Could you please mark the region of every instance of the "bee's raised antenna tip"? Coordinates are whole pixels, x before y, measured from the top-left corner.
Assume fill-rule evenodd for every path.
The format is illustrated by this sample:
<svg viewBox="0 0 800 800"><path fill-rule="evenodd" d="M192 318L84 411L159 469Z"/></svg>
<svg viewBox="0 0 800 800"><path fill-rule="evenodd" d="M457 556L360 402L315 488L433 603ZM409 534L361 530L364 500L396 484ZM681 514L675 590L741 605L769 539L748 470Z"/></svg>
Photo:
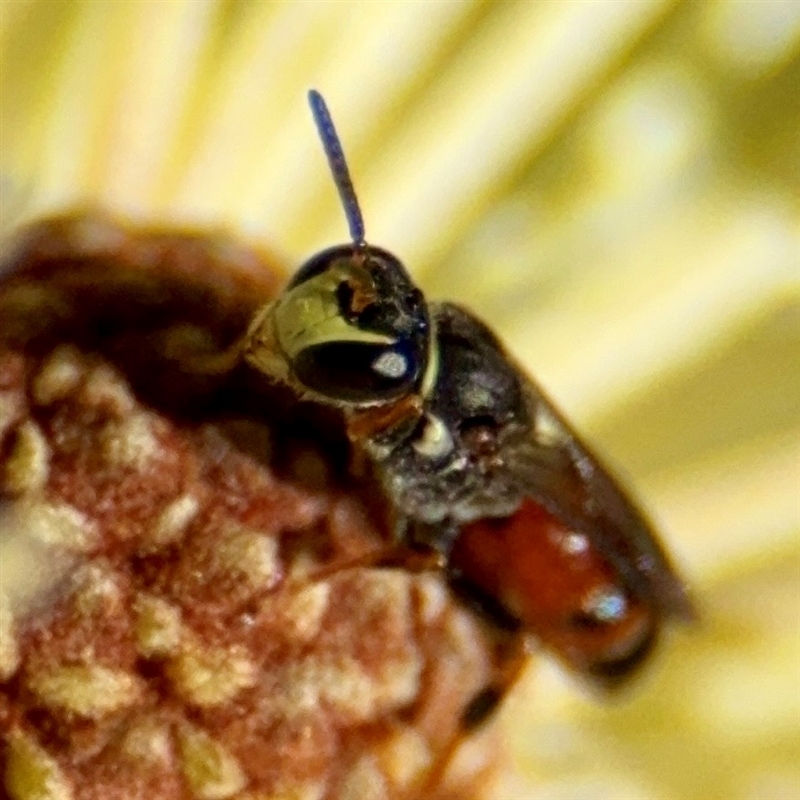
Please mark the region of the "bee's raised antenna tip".
<svg viewBox="0 0 800 800"><path fill-rule="evenodd" d="M332 174L344 208L352 241L357 248L365 247L365 232L363 219L340 141L327 106L322 95L312 88L308 93L309 104L329 163Z"/></svg>

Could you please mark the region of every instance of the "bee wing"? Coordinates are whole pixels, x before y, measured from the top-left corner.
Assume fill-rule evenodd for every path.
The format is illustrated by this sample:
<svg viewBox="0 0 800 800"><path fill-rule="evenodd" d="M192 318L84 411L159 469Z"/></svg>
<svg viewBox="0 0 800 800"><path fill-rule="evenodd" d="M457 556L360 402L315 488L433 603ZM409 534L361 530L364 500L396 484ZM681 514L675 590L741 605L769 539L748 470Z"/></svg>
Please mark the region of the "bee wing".
<svg viewBox="0 0 800 800"><path fill-rule="evenodd" d="M667 616L675 616L688 620L694 617L692 604L684 584L674 569L648 521L604 465L583 442L545 394L527 377L525 388L531 414L533 437L514 443L506 451L511 471L518 477L522 491L577 532L583 533L620 574L625 584Z"/></svg>

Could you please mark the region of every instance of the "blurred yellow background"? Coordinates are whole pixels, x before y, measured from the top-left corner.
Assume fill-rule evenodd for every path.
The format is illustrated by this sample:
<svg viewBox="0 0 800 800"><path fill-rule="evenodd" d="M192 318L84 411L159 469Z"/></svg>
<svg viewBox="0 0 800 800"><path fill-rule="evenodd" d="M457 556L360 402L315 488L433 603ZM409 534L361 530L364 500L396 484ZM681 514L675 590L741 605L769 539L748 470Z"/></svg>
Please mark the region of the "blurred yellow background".
<svg viewBox="0 0 800 800"><path fill-rule="evenodd" d="M797 0L513 2L326 2L3 0L0 4L0 216L3 230L38 213L88 202L144 219L227 226L284 254L289 269L319 247L346 239L347 230L305 100L308 87L324 92L344 143L367 223L367 239L399 254L430 295L466 302L491 323L591 441L621 469L648 506L693 585L703 618L695 630L675 635L645 679L622 702L597 706L549 664L538 664L503 711L509 761L496 790L496 800L694 800L796 800L800 795L800 118L800 4Z"/></svg>

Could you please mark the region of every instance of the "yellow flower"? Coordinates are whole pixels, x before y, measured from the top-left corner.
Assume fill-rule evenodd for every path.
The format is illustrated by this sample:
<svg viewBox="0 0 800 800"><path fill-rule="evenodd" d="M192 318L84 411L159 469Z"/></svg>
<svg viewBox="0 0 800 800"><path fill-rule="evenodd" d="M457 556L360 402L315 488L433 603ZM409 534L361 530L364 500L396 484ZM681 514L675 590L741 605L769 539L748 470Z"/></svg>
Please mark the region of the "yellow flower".
<svg viewBox="0 0 800 800"><path fill-rule="evenodd" d="M0 4L0 157L2 230L23 217L87 202L145 219L227 226L284 253L289 266L322 246L346 239L346 227L304 100L310 86L325 93L345 145L366 219L368 240L399 254L429 294L468 303L493 325L590 440L626 474L658 522L695 590L702 617L696 629L673 637L652 672L630 696L612 707L590 704L549 664L533 670L502 713L509 744L508 766L496 790L497 799L594 797L657 800L795 798L800 790L800 606L797 593L800 486L800 334L797 113L800 96L800 5L780 0L741 2L277 2L273 3L2 0Z"/></svg>

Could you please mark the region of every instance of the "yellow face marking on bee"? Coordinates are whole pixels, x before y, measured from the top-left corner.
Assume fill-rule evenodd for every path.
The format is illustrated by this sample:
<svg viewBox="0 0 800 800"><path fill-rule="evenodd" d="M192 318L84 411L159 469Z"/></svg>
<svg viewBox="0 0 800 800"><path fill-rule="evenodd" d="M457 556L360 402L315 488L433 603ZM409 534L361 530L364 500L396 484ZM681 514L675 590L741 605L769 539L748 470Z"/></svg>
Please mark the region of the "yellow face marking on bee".
<svg viewBox="0 0 800 800"><path fill-rule="evenodd" d="M255 314L241 346L243 356L247 362L264 375L268 376L271 380L289 382L290 378L290 372L287 358L280 348L276 330L275 311L276 301L261 307Z"/></svg>
<svg viewBox="0 0 800 800"><path fill-rule="evenodd" d="M306 348L334 342L345 342L393 345L396 340L388 335L360 329L344 317L336 293L342 283L356 286L356 294L359 298L359 304L363 304L365 294L364 281L350 265L342 264L341 268L336 266L287 291L273 306L276 334L281 350L292 360Z"/></svg>
<svg viewBox="0 0 800 800"><path fill-rule="evenodd" d="M428 344L428 358L425 373L420 388L420 395L424 398L428 398L435 387L438 378L439 368L439 353L436 324L435 319L431 316Z"/></svg>

